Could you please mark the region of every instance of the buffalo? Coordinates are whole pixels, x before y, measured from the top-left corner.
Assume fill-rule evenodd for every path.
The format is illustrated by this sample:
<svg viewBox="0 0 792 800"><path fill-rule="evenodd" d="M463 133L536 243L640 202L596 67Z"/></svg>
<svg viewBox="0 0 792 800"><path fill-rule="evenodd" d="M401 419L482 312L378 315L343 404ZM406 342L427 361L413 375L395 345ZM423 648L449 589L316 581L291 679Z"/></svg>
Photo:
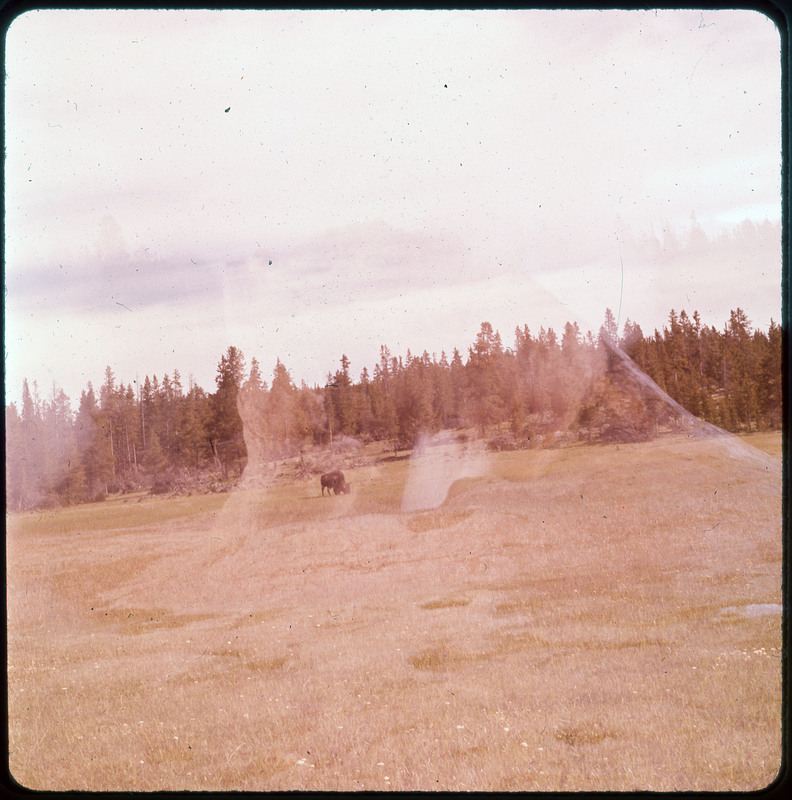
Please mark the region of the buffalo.
<svg viewBox="0 0 792 800"><path fill-rule="evenodd" d="M326 487L328 491L329 496L331 488L336 496L341 493L349 494L352 485L345 481L344 474L339 470L335 470L321 475L322 496L324 496L324 491Z"/></svg>

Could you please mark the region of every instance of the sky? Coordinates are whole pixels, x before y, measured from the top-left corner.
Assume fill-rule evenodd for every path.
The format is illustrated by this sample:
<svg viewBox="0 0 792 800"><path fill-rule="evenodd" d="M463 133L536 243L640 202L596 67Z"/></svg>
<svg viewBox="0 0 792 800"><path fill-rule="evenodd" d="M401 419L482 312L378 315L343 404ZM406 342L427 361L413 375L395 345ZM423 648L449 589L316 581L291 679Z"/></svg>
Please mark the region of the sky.
<svg viewBox="0 0 792 800"><path fill-rule="evenodd" d="M298 384L323 385L346 354L354 378L378 361L382 344L395 355L467 351L484 320L491 323L510 347L515 327L562 329L567 320L596 333L607 309L650 334L666 322L670 309L699 310L703 323L721 328L738 305L761 330L781 317L781 40L773 21L756 11L350 11L39 11L17 16L6 32L5 141L5 349L7 402L20 400L22 380L36 381L45 400L55 384L69 395L74 410L89 381L98 389L108 365L124 384L179 370L182 378L213 392L218 362L230 344L258 360L266 381L279 358Z"/></svg>

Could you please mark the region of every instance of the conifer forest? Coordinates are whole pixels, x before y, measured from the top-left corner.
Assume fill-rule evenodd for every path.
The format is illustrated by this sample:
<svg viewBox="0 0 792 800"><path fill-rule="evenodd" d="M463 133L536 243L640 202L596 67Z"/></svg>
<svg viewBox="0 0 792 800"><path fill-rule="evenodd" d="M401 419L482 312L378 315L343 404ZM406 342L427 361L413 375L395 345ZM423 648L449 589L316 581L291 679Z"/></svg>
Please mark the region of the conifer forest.
<svg viewBox="0 0 792 800"><path fill-rule="evenodd" d="M567 323L559 336L552 328L532 333L527 325L516 329L509 344L486 321L466 351L395 355L384 344L372 369L365 365L355 380L351 361L342 352L323 385L296 384L286 365L278 360L267 377L258 362L231 345L220 357L211 392L183 378L178 370L161 376L147 375L138 387L126 382L108 366L98 389L89 383L73 407L71 398L55 385L45 398L36 384L23 383L20 404L10 403L5 408L7 509L17 510L94 501L119 492L215 491L230 488L253 458L274 474L279 462L322 448L333 450L351 442L383 442L396 453L413 448L422 434L458 430L483 439L489 449L548 447L574 442L644 441L680 427L679 405L695 417L734 433L781 428L782 419L782 329L773 319L766 331L755 327L739 307L721 329L701 324L700 314L670 311L663 329L647 336L638 324L627 320L621 332L610 309L598 334L583 334L576 323ZM644 373L662 392L634 376ZM624 370L627 355L637 369Z"/></svg>

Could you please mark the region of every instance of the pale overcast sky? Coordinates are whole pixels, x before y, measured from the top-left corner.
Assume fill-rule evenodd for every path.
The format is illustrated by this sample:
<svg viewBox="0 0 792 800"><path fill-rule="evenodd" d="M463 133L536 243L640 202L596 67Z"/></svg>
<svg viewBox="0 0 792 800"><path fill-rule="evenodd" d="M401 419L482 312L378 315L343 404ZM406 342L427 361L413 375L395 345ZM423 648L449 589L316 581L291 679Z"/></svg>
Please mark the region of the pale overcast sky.
<svg viewBox="0 0 792 800"><path fill-rule="evenodd" d="M345 352L355 377L378 360L381 343L397 354L466 350L486 319L510 346L515 326L562 328L567 319L596 331L607 307L652 334L672 308L700 311L704 322L721 328L737 305L763 330L781 315L781 80L779 35L772 21L755 11L90 11L31 11L13 21L6 40L6 398L18 401L25 376L47 397L54 382L65 389L75 409L88 380L99 387L107 364L124 383L175 370L213 392L217 362L231 343L259 360L266 380L279 356L298 383L321 384Z"/></svg>

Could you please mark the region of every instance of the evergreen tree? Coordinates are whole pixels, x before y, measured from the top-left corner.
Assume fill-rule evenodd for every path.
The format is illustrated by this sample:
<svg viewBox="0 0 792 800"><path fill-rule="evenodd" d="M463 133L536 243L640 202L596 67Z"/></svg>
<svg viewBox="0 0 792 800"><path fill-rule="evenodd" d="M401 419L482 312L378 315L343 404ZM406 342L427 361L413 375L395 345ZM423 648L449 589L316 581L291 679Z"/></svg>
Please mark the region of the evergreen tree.
<svg viewBox="0 0 792 800"><path fill-rule="evenodd" d="M397 376L395 382L395 403L397 439L401 448L412 447L416 445L421 434L434 429L432 382L428 369L428 355L424 358L415 358L408 349L405 366Z"/></svg>
<svg viewBox="0 0 792 800"><path fill-rule="evenodd" d="M109 364L105 371L105 382L100 389L100 395L98 412L95 417L95 421L101 430L101 435L106 439L111 461L111 478L115 478L117 474L116 465L116 446L119 411L119 406L114 374Z"/></svg>
<svg viewBox="0 0 792 800"><path fill-rule="evenodd" d="M67 506L80 503L89 498L88 483L82 458L79 454L75 454L74 458L70 460L66 472L55 486L55 491L62 504Z"/></svg>
<svg viewBox="0 0 792 800"><path fill-rule="evenodd" d="M238 408L237 398L244 379L245 366L242 351L231 345L226 353L222 355L217 371L216 379L217 391L212 397L212 415L210 427L210 439L215 457L219 460L225 472L231 464L235 464L240 473L242 468L242 460L246 455L241 419Z"/></svg>
<svg viewBox="0 0 792 800"><path fill-rule="evenodd" d="M498 422L505 418L505 411L501 397L501 383L499 369L502 352L500 337L488 322L483 322L474 344L469 350L469 356L466 368L468 394L470 403L471 422L477 426L482 436L488 426Z"/></svg>
<svg viewBox="0 0 792 800"><path fill-rule="evenodd" d="M251 360L251 366L249 376L244 385L245 389L250 391L259 392L266 390L266 383L262 378L258 361L254 356Z"/></svg>
<svg viewBox="0 0 792 800"><path fill-rule="evenodd" d="M21 510L25 508L30 496L28 483L29 479L26 452L26 432L20 415L15 404L10 402L5 409L6 461L6 503L9 510Z"/></svg>
<svg viewBox="0 0 792 800"><path fill-rule="evenodd" d="M290 457L299 453L303 442L309 435L309 428L298 400L298 392L287 369L278 358L273 373L272 386L268 396L267 410L270 432L270 455L273 459Z"/></svg>
<svg viewBox="0 0 792 800"><path fill-rule="evenodd" d="M372 406L372 387L367 368L363 367L358 385L353 387L354 407L354 415L357 424L356 427L358 434L362 435L366 441L374 438L375 421Z"/></svg>
<svg viewBox="0 0 792 800"><path fill-rule="evenodd" d="M393 444L398 438L395 393L395 372L396 362L387 347L383 345L380 349L380 360L374 369L374 378L371 390L371 399L372 411L375 419L374 436L379 440L390 440Z"/></svg>
<svg viewBox="0 0 792 800"><path fill-rule="evenodd" d="M178 424L179 448L179 463L185 467L198 468L207 463L211 460L212 452L209 443L208 429L210 424L211 412L210 401L203 389L191 382L181 408Z"/></svg>
<svg viewBox="0 0 792 800"><path fill-rule="evenodd" d="M47 492L53 489L67 471L71 460L76 454L74 439L73 419L69 399L65 392L53 384L51 401L43 405L42 415L44 447L44 471L42 488Z"/></svg>
<svg viewBox="0 0 792 800"><path fill-rule="evenodd" d="M750 322L741 308L730 311L730 318L725 330L724 371L724 387L731 406L731 426L733 430L744 425L750 431L756 419L757 401L757 389L754 373L754 365L752 357L752 342Z"/></svg>
<svg viewBox="0 0 792 800"><path fill-rule="evenodd" d="M622 337L619 343L620 347L629 358L638 366L645 371L646 369L647 357L644 336L639 324L633 323L627 318L624 327Z"/></svg>
<svg viewBox="0 0 792 800"><path fill-rule="evenodd" d="M459 423L459 417L455 393L454 392L452 371L444 350L439 361L433 365L432 378L433 414L440 428L445 429L457 427Z"/></svg>
<svg viewBox="0 0 792 800"><path fill-rule="evenodd" d="M782 344L783 336L781 327L771 319L767 335L755 333L755 349L757 365L757 403L764 427L780 428L782 424L782 382L783 378L782 363Z"/></svg>
<svg viewBox="0 0 792 800"><path fill-rule="evenodd" d="M125 471L137 472L138 466L138 452L140 448L137 423L138 412L134 389L129 383L121 399L120 431L123 444L123 467Z"/></svg>
<svg viewBox="0 0 792 800"><path fill-rule="evenodd" d="M604 322L600 329L600 341L612 348L617 346L618 342L618 327L617 322L610 308L606 308Z"/></svg>
<svg viewBox="0 0 792 800"><path fill-rule="evenodd" d="M608 308L597 339L589 331L584 337L576 323L567 322L559 339L551 327L533 337L527 325L516 328L514 350L504 350L499 333L483 322L464 362L457 347L451 357L408 352L404 361L382 344L372 375L365 366L356 384L352 379L346 354L324 388L297 387L278 358L269 390L255 358L246 378L242 352L232 346L220 357L214 394L207 394L191 380L185 395L178 370L158 380L147 375L138 392L118 380L108 365L97 399L91 384L82 392L77 413L72 413L69 398L56 386L43 402L36 384L23 381L21 403L6 405L6 488L8 509L32 508L56 497L67 504L134 487L176 468L243 467L249 449L254 460L276 460L302 453L304 447L342 434L390 442L395 449L414 446L422 432L473 424L481 434L506 422L515 439L576 426L585 438L615 441L647 437L675 425L674 412L636 376L635 364L690 413L733 431L778 428L782 423L782 327L772 320L767 332L753 328L743 309L736 308L722 329L702 324L700 314L671 310L663 330L646 337L638 324L627 320L620 340L614 315Z"/></svg>
<svg viewBox="0 0 792 800"><path fill-rule="evenodd" d="M356 404L353 396L352 383L350 376L350 362L346 355L341 356L341 369L336 371L329 383L332 388L331 393L331 406L334 414L333 427L337 435L345 434L354 435L357 431L357 425Z"/></svg>
<svg viewBox="0 0 792 800"><path fill-rule="evenodd" d="M77 468L83 469L88 492L88 499L104 496L108 493L110 483L114 476L114 462L107 428L102 425L101 413L90 381L87 390L82 392L76 420L76 440L79 457Z"/></svg>
<svg viewBox="0 0 792 800"><path fill-rule="evenodd" d="M159 478L166 469L168 465L168 460L167 455L163 447L161 446L159 437L156 432L152 432L149 441L145 454L144 461L144 465L149 474L156 479Z"/></svg>
<svg viewBox="0 0 792 800"><path fill-rule="evenodd" d="M147 374L140 392L139 405L139 418L140 432L139 437L143 451L145 451L151 428L151 420L153 415L154 401L154 394L152 384Z"/></svg>
<svg viewBox="0 0 792 800"><path fill-rule="evenodd" d="M21 463L21 477L22 498L23 507L29 507L39 502L42 497L42 487L44 472L43 423L41 416L40 404L31 392L26 378L23 382L22 395L21 426L21 449L24 454Z"/></svg>
<svg viewBox="0 0 792 800"><path fill-rule="evenodd" d="M306 426L306 441L311 444L316 444L323 440L326 429L326 423L324 407L324 400L320 392L312 389L303 381L298 393L297 401L299 406L299 412Z"/></svg>

